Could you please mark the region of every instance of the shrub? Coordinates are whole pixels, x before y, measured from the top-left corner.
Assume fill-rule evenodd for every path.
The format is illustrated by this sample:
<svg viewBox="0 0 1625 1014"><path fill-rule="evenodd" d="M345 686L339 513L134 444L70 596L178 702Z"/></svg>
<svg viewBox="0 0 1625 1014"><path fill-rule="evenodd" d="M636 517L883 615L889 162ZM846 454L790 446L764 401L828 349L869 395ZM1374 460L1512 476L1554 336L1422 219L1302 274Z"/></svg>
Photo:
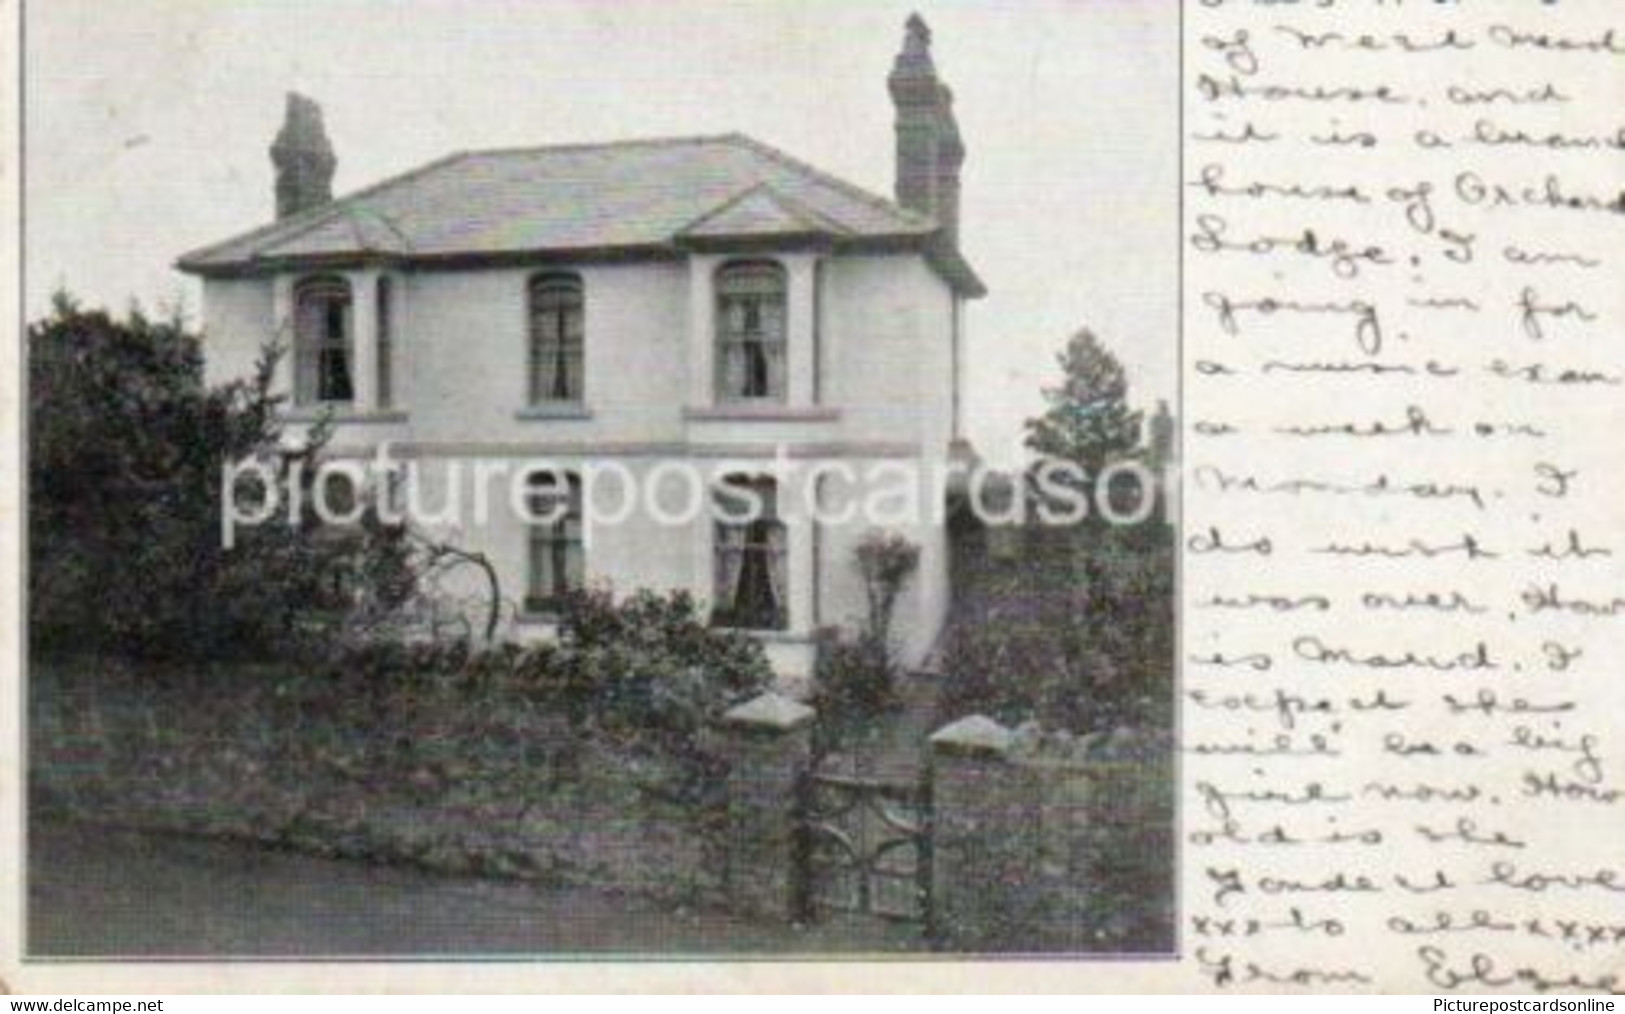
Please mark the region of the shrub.
<svg viewBox="0 0 1625 1014"><path fill-rule="evenodd" d="M821 646L817 662L816 678L818 702L822 711L833 720L860 717L891 705L896 697L891 661L883 645L870 637L860 635L856 638L832 638Z"/></svg>
<svg viewBox="0 0 1625 1014"><path fill-rule="evenodd" d="M285 656L302 641L319 641L344 621L366 587L373 592L369 606L385 609L410 592L397 532L372 524L340 534L331 528L317 535L313 517L291 526L284 519L243 530L233 551L221 546L222 464L253 456L275 463L282 488L295 481L294 462L307 485L326 436L318 425L301 452L286 451L271 384L280 353L268 347L253 378L210 389L204 386L199 338L178 321L153 321L136 310L120 321L101 311L84 311L65 295L57 297L51 316L28 327L30 419L29 492L30 632L35 648L46 652L105 649L131 657L191 660Z"/></svg>
<svg viewBox="0 0 1625 1014"><path fill-rule="evenodd" d="M940 706L944 721L980 711L1012 724L1034 719L1047 728L1076 732L1105 731L1122 725L1167 728L1172 721L1174 655L1173 544L1164 526L1140 526L1136 529L1091 526L1030 532L1021 558L981 575L950 630L945 655L945 684Z"/></svg>
<svg viewBox="0 0 1625 1014"><path fill-rule="evenodd" d="M318 692L319 699L342 699L370 712L397 716L413 710L451 714L483 714L485 725L464 727L458 735L484 738L522 712L547 717L553 738L568 737L575 743L590 739L657 760L664 767L649 787L668 796L691 798L715 783L717 760L707 749L705 729L730 707L764 691L773 677L761 646L744 635L715 630L702 623L691 595L681 591L664 595L642 590L617 603L607 592L585 591L567 596L560 605L560 640L532 645L504 644L478 651L463 641L415 644L380 642L350 647L324 669L326 688ZM553 745L568 754L569 742Z"/></svg>
<svg viewBox="0 0 1625 1014"><path fill-rule="evenodd" d="M442 684L469 693L514 695L561 707L579 723L634 732L692 734L729 707L762 692L772 680L771 670L759 645L744 635L712 629L700 621L692 596L684 590L662 595L644 589L617 603L606 591L579 591L566 596L560 603L559 641L529 645L505 643L480 651L464 640L419 643L371 642L348 647L330 664L329 673L364 694L396 692L403 687Z"/></svg>
<svg viewBox="0 0 1625 1014"><path fill-rule="evenodd" d="M641 589L618 603L605 591L579 591L566 597L560 609L562 639L569 657L580 667L578 695L591 703L600 724L652 732L690 733L732 705L759 694L771 683L772 673L760 645L744 634L714 629L702 620L691 593L680 590L663 595Z"/></svg>

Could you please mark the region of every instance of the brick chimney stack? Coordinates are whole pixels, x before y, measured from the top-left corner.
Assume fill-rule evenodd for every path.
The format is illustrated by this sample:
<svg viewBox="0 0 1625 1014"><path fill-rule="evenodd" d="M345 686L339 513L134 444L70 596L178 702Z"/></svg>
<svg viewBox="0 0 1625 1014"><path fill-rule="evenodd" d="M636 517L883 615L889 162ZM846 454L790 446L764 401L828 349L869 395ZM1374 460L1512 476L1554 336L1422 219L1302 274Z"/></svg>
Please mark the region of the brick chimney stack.
<svg viewBox="0 0 1625 1014"><path fill-rule="evenodd" d="M288 93L284 123L270 148L270 155L276 171L276 201L277 219L283 219L329 202L333 199L331 185L336 165L336 159L325 131L320 105L298 93Z"/></svg>
<svg viewBox="0 0 1625 1014"><path fill-rule="evenodd" d="M896 58L887 83L896 109L896 198L900 205L934 217L942 227L945 241L952 248L958 247L960 191L960 170L966 154L952 109L953 93L938 78L930 52L931 31L919 14L912 14L906 22L903 47Z"/></svg>

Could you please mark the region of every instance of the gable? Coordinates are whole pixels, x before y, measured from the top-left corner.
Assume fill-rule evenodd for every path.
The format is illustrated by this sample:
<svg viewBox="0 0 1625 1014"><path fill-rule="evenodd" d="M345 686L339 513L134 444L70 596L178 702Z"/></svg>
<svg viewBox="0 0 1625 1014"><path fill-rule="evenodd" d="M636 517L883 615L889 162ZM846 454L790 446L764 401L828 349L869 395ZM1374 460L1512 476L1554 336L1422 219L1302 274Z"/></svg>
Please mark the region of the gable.
<svg viewBox="0 0 1625 1014"><path fill-rule="evenodd" d="M677 234L684 240L757 239L773 237L834 236L851 235L850 230L779 192L767 183L749 189L693 222Z"/></svg>

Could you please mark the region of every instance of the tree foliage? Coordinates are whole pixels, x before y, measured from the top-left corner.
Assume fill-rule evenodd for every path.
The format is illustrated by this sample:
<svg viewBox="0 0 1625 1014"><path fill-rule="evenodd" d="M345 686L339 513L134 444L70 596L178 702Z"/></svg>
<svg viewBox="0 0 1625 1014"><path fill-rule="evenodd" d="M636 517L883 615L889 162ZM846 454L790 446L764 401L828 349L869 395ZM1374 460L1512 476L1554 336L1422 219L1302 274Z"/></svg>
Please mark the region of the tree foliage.
<svg viewBox="0 0 1625 1014"><path fill-rule="evenodd" d="M941 718L948 721L972 713L990 714L1012 724L1034 719L1046 728L1086 733L1123 727L1169 729L1174 705L1174 545L1171 527L1160 525L1029 528L1022 558L980 573L966 591L946 644Z"/></svg>
<svg viewBox="0 0 1625 1014"><path fill-rule="evenodd" d="M1108 464L1138 455L1141 445L1142 413L1129 407L1127 378L1122 364L1088 328L1077 332L1056 359L1063 376L1060 385L1043 389L1047 409L1043 415L1027 420L1026 446L1036 454L1077 463L1091 480Z"/></svg>
<svg viewBox="0 0 1625 1014"><path fill-rule="evenodd" d="M321 530L315 517L277 518L239 531L234 549L224 549L221 531L223 464L255 456L272 462L283 504L293 483L309 484L327 435L319 425L296 451L285 447L272 382L280 352L267 347L252 378L212 388L205 386L200 341L180 320L152 320L136 309L120 320L59 295L48 317L29 326L29 630L36 651L104 650L141 658L214 659L283 655L377 599L409 595L411 581L399 535L371 521L341 532Z"/></svg>

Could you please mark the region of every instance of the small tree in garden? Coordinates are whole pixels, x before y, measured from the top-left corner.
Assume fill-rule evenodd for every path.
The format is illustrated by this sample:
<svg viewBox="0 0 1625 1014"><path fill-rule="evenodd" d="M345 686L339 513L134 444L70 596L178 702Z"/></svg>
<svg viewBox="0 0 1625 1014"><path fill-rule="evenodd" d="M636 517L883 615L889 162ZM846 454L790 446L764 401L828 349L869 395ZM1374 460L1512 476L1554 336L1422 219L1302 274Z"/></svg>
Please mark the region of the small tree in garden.
<svg viewBox="0 0 1625 1014"><path fill-rule="evenodd" d="M1043 415L1026 421L1026 447L1039 455L1073 462L1079 465L1091 482L1106 465L1138 454L1141 444L1142 412L1131 409L1127 401L1128 383L1122 363L1086 328L1074 334L1056 360L1063 374L1061 383L1042 392L1048 407Z"/></svg>
<svg viewBox="0 0 1625 1014"><path fill-rule="evenodd" d="M868 612L864 635L886 649L890 656L890 637L897 599L918 568L920 553L919 547L900 534L872 532L861 541L853 553L864 583Z"/></svg>
<svg viewBox="0 0 1625 1014"><path fill-rule="evenodd" d="M854 549L854 560L864 583L867 610L865 620L855 639L833 643L821 654L819 676L820 690L837 713L885 706L894 700L897 665L891 639L895 608L901 594L918 568L920 547L898 533L871 532Z"/></svg>

